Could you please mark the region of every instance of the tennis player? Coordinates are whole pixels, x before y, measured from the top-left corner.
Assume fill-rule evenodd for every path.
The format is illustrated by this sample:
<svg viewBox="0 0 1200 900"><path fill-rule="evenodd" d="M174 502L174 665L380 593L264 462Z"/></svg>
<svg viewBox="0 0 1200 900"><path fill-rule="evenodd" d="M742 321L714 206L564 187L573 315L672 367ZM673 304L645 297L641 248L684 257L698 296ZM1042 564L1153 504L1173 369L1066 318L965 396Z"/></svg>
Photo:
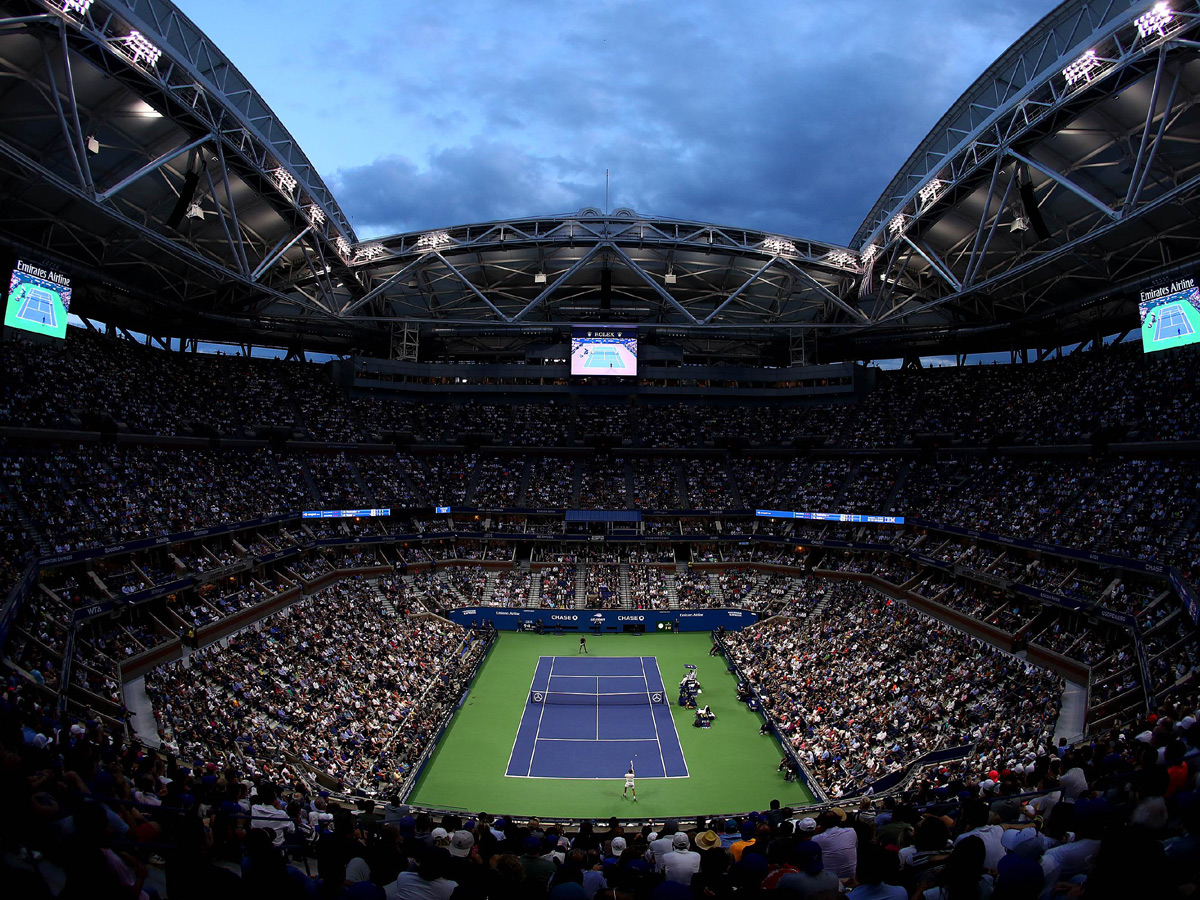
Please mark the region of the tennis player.
<svg viewBox="0 0 1200 900"><path fill-rule="evenodd" d="M588 654L587 644L585 636L581 635L579 641L579 653Z"/></svg>
<svg viewBox="0 0 1200 900"><path fill-rule="evenodd" d="M622 797L624 800L628 795L632 791L632 798L633 802L637 802L635 782L635 774L632 760L629 769L625 776L625 782Z"/></svg>

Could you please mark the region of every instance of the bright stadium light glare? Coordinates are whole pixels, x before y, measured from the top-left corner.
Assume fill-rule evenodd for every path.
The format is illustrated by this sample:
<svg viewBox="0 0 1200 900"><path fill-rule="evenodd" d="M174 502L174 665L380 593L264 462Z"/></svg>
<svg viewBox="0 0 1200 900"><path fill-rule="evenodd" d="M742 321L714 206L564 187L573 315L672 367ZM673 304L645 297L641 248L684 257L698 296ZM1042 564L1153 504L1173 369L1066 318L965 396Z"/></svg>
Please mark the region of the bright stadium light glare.
<svg viewBox="0 0 1200 900"><path fill-rule="evenodd" d="M152 68L156 65L162 53L160 49L137 30L131 32L122 39L127 51L131 54L133 63L143 62L147 67Z"/></svg>
<svg viewBox="0 0 1200 900"><path fill-rule="evenodd" d="M290 197L294 194L297 184L296 178L289 173L286 169L281 166L273 170L269 173L280 190Z"/></svg>
<svg viewBox="0 0 1200 900"><path fill-rule="evenodd" d="M314 204L306 207L305 212L306 216L312 225L318 227L324 224L326 220L326 216L319 206Z"/></svg>
<svg viewBox="0 0 1200 900"><path fill-rule="evenodd" d="M1170 6L1165 2L1159 2L1151 10L1134 20L1141 38L1148 38L1154 35L1165 36L1167 26L1174 20L1174 15Z"/></svg>
<svg viewBox="0 0 1200 900"><path fill-rule="evenodd" d="M371 244L369 245L360 245L355 248L354 259L355 263L367 262L375 259L381 256L386 252L384 246L377 244Z"/></svg>
<svg viewBox="0 0 1200 900"><path fill-rule="evenodd" d="M444 231L437 231L424 234L416 241L416 247L420 249L434 249L450 242L452 238Z"/></svg>
<svg viewBox="0 0 1200 900"><path fill-rule="evenodd" d="M64 0L62 7L62 12L67 13L74 13L84 17L92 4L93 0Z"/></svg>
<svg viewBox="0 0 1200 900"><path fill-rule="evenodd" d="M1090 81L1103 62L1098 58L1095 50L1089 50L1064 68L1062 73L1066 80L1068 87L1072 87L1081 82Z"/></svg>
<svg viewBox="0 0 1200 900"><path fill-rule="evenodd" d="M940 195L945 187L945 183L939 179L934 178L920 189L919 196L923 208L930 206Z"/></svg>
<svg viewBox="0 0 1200 900"><path fill-rule="evenodd" d="M860 258L861 262L864 267L870 266L878 254L879 250L879 246L873 243L863 248L860 252Z"/></svg>
<svg viewBox="0 0 1200 900"><path fill-rule="evenodd" d="M896 215L889 221L888 230L890 235L895 236L899 234L904 230L907 221L905 215L901 213Z"/></svg>
<svg viewBox="0 0 1200 900"><path fill-rule="evenodd" d="M852 254L846 251L830 251L825 258L829 263L843 268L854 269L858 268L858 262Z"/></svg>
<svg viewBox="0 0 1200 900"><path fill-rule="evenodd" d="M344 259L349 259L352 253L352 249L350 243L345 237L338 235L334 241L335 247L340 256Z"/></svg>
<svg viewBox="0 0 1200 900"><path fill-rule="evenodd" d="M763 248L775 255L789 254L794 255L798 253L797 249L793 242L779 237L767 237L762 242Z"/></svg>

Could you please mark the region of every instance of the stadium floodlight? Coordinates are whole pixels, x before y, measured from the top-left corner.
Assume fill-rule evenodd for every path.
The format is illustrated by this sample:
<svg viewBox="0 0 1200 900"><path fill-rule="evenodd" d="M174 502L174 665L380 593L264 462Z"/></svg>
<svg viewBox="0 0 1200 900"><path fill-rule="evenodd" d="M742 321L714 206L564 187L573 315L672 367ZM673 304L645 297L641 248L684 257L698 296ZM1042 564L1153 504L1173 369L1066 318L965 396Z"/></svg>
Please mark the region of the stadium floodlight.
<svg viewBox="0 0 1200 900"><path fill-rule="evenodd" d="M777 256L786 254L795 255L799 252L793 242L780 237L767 237L761 242L764 249Z"/></svg>
<svg viewBox="0 0 1200 900"><path fill-rule="evenodd" d="M919 197L923 208L929 207L941 195L946 183L936 178L931 180L919 190Z"/></svg>
<svg viewBox="0 0 1200 900"><path fill-rule="evenodd" d="M297 186L297 180L284 167L280 166L270 171L270 175L280 190L288 196L292 197Z"/></svg>
<svg viewBox="0 0 1200 900"><path fill-rule="evenodd" d="M93 0L63 0L62 7L62 12L67 13L75 13L81 16L85 16L92 4Z"/></svg>
<svg viewBox="0 0 1200 900"><path fill-rule="evenodd" d="M1032 225L1027 217L1019 215L1013 221L1010 226L1010 233L1017 232L1023 232L1029 230Z"/></svg>
<svg viewBox="0 0 1200 900"><path fill-rule="evenodd" d="M901 213L894 216L888 223L888 231L890 235L894 237L903 232L907 222L907 217Z"/></svg>
<svg viewBox="0 0 1200 900"><path fill-rule="evenodd" d="M535 284L547 284L547 276L544 272L540 272L534 274L534 280Z"/></svg>
<svg viewBox="0 0 1200 900"><path fill-rule="evenodd" d="M350 243L345 237L338 235L334 241L335 247L340 256L344 259L349 259L352 253L352 249Z"/></svg>
<svg viewBox="0 0 1200 900"><path fill-rule="evenodd" d="M860 252L860 258L861 262L864 267L869 267L877 256L879 251L879 246L873 243L863 248Z"/></svg>
<svg viewBox="0 0 1200 900"><path fill-rule="evenodd" d="M197 201L192 201L188 206L186 212L186 217L204 220L204 212L199 202Z"/></svg>
<svg viewBox="0 0 1200 900"><path fill-rule="evenodd" d="M326 217L323 211L319 206L313 204L305 207L305 215L313 226L318 227L325 223Z"/></svg>
<svg viewBox="0 0 1200 900"><path fill-rule="evenodd" d="M1167 2L1159 2L1151 10L1139 17L1135 21L1140 37L1144 39L1154 35L1165 36L1167 26L1174 20L1174 14Z"/></svg>
<svg viewBox="0 0 1200 900"><path fill-rule="evenodd" d="M853 269L857 269L858 263L854 255L846 251L839 251L829 252L825 258L829 263L842 268Z"/></svg>
<svg viewBox="0 0 1200 900"><path fill-rule="evenodd" d="M386 251L382 245L378 244L370 244L368 245L358 245L355 249L354 257L353 261L356 263L369 262L383 255Z"/></svg>
<svg viewBox="0 0 1200 900"><path fill-rule="evenodd" d="M153 68L157 63L163 52L139 31L133 30L122 39L127 51L131 54L133 63L144 62L147 67Z"/></svg>
<svg viewBox="0 0 1200 900"><path fill-rule="evenodd" d="M1081 82L1087 82L1091 80L1097 69L1101 68L1102 62L1098 57L1095 50L1089 50L1064 68L1062 72L1069 88Z"/></svg>
<svg viewBox="0 0 1200 900"><path fill-rule="evenodd" d="M444 231L436 231L423 234L417 241L415 246L419 249L435 249L450 242L452 238Z"/></svg>

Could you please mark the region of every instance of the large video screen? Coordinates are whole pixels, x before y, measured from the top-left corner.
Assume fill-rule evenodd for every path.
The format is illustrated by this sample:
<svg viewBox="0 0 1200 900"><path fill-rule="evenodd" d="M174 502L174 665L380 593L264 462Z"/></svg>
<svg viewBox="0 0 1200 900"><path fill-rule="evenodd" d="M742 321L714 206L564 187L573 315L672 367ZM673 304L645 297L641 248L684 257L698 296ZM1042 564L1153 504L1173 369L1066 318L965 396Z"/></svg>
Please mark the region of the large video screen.
<svg viewBox="0 0 1200 900"><path fill-rule="evenodd" d="M606 328L575 328L572 333L571 350L571 376L637 376L637 342L636 329Z"/></svg>
<svg viewBox="0 0 1200 900"><path fill-rule="evenodd" d="M41 264L18 259L14 267L8 290L4 321L5 325L12 328L59 338L66 338L67 316L71 299L71 281L69 277Z"/></svg>
<svg viewBox="0 0 1200 900"><path fill-rule="evenodd" d="M1200 342L1200 292L1194 276L1175 281L1168 285L1144 289L1140 293L1139 304L1143 349L1147 353Z"/></svg>

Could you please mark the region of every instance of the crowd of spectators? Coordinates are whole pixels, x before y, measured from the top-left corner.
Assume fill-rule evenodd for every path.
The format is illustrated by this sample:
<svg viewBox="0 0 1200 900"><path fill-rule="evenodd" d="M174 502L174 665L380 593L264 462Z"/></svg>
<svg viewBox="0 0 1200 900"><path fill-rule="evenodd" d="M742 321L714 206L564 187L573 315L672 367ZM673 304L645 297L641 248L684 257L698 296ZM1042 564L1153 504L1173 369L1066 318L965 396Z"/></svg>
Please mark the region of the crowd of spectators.
<svg viewBox="0 0 1200 900"><path fill-rule="evenodd" d="M613 820L570 828L507 815L448 814L438 818L405 807L393 796L386 804L326 796L291 766L249 756L212 758L137 747L100 721L54 716L23 686L10 684L0 700L0 746L7 764L9 815L4 818L3 878L13 895L41 900L56 896L147 897L146 890L177 900L205 897L456 897L460 900L550 896L629 900L759 896L768 891L816 898L945 900L955 898L1122 900L1131 896L1188 897L1200 883L1196 792L1200 742L1194 707L1168 704L1080 747L1039 748L993 765L985 757L943 765L900 794L811 810L763 801L762 812L637 825Z"/></svg>
<svg viewBox="0 0 1200 900"><path fill-rule="evenodd" d="M629 596L630 604L633 608L643 610L647 609L660 610L671 608L673 585L668 581L673 575L670 570L651 565L630 565L629 570Z"/></svg>
<svg viewBox="0 0 1200 900"><path fill-rule="evenodd" d="M575 606L576 594L576 566L565 563L539 568L541 579L539 597L542 606L550 608L571 608Z"/></svg>
<svg viewBox="0 0 1200 900"><path fill-rule="evenodd" d="M837 582L825 595L825 606L803 621L780 619L726 636L729 652L794 751L817 773L833 797L853 794L893 770L939 748L973 745L981 764L1003 765L1008 758L1041 755L1049 749L1063 686L1059 678L851 582Z"/></svg>
<svg viewBox="0 0 1200 900"><path fill-rule="evenodd" d="M348 788L365 784L373 788L399 783L432 739L446 703L457 699L462 681L472 670L483 648L472 635L442 620L395 611L378 600L373 582L355 577L325 589L231 637L227 646L214 645L147 674L146 689L152 700L162 742L175 753L225 764L240 764L244 759L268 760L279 769L294 764L314 776L320 772Z"/></svg>

